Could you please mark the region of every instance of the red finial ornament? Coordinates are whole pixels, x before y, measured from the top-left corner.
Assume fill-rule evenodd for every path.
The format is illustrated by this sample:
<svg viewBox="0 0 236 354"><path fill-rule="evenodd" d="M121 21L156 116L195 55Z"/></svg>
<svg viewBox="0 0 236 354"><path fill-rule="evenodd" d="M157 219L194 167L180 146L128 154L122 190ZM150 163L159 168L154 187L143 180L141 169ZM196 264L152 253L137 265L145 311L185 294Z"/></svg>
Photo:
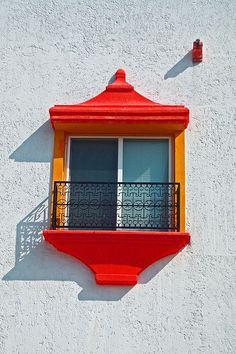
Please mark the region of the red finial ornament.
<svg viewBox="0 0 236 354"><path fill-rule="evenodd" d="M106 89L106 91L119 91L123 92L132 91L134 90L134 87L128 83L126 81L126 74L124 70L122 69L118 69L115 74L115 81L107 86Z"/></svg>
<svg viewBox="0 0 236 354"><path fill-rule="evenodd" d="M200 39L196 39L193 43L192 57L192 61L195 62L202 62L203 56L202 50L203 46L203 42L200 41Z"/></svg>
<svg viewBox="0 0 236 354"><path fill-rule="evenodd" d="M118 69L115 74L116 78L117 79L121 79L119 80L125 81L126 79L126 75L125 70L121 69Z"/></svg>

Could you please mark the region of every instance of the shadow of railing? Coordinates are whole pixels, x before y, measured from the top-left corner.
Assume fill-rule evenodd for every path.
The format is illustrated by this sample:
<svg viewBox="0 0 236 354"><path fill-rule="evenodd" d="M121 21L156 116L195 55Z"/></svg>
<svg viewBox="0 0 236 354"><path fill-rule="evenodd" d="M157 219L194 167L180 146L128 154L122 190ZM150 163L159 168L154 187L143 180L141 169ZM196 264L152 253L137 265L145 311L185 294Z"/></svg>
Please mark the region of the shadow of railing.
<svg viewBox="0 0 236 354"><path fill-rule="evenodd" d="M15 265L3 278L3 280L10 281L71 281L75 282L80 286L81 290L77 297L80 300L118 301L133 288L126 286L98 286L95 282L93 273L82 263L77 259L67 255L58 251L44 240L42 234L43 230L49 228L49 199L46 198L24 218L18 224L16 230L16 244ZM139 283L143 284L148 282L162 270L170 261L175 256L169 256L154 264L143 272L140 276Z"/></svg>
<svg viewBox="0 0 236 354"><path fill-rule="evenodd" d="M16 230L16 244L15 265L3 278L3 280L10 281L50 281L72 281L77 283L82 289L78 296L79 300L98 300L115 301L121 299L132 287L115 287L111 286L105 287L96 286L93 273L82 263L78 260L72 257L58 251L44 240L42 234L43 230L49 228L49 199L46 198L24 218L18 224Z"/></svg>

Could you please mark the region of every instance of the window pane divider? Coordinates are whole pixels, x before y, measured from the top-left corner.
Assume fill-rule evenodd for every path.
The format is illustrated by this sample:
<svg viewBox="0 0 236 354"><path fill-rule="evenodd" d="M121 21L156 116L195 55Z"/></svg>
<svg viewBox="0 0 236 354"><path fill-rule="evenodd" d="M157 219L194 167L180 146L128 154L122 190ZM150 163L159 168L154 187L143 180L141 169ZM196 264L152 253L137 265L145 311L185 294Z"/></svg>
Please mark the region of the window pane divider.
<svg viewBox="0 0 236 354"><path fill-rule="evenodd" d="M117 213L116 224L119 225L119 221L123 220L122 219L122 202L123 200L122 185L119 184L122 182L123 182L123 138L118 138L118 162L117 185Z"/></svg>

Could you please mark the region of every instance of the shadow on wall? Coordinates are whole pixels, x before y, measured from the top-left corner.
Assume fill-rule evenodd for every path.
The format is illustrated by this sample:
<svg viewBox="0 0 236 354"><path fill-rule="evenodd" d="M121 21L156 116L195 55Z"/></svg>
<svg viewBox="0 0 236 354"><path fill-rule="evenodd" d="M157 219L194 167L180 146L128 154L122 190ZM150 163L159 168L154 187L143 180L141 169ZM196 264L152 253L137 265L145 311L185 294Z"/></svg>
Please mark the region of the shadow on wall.
<svg viewBox="0 0 236 354"><path fill-rule="evenodd" d="M58 251L52 246L43 240L42 231L48 227L49 223L49 199L46 198L24 218L18 224L16 230L16 251L15 266L3 278L3 280L12 281L16 280L29 281L49 280L54 281L75 281L82 289L78 296L78 300L88 300L115 301L119 300L128 292L133 288L128 286L123 287L117 286L99 286L95 283L95 279L93 274L85 265L75 258L72 257ZM171 260L175 256L169 256L157 262L143 272L139 278L139 283L146 283L159 273Z"/></svg>
<svg viewBox="0 0 236 354"><path fill-rule="evenodd" d="M196 66L201 63L197 62L193 62L192 59L192 50L190 50L186 55L169 70L168 71L164 76L165 81L166 80L168 79L177 77L180 74L184 72L187 68Z"/></svg>
<svg viewBox="0 0 236 354"><path fill-rule="evenodd" d="M45 199L16 225L16 239L15 266L3 278L3 280L10 281L20 280L25 281L50 281L75 281L82 289L78 295L78 300L88 300L115 301L119 300L133 288L126 286L97 286L93 273L82 263L78 260L70 256L58 251L52 246L43 240L42 231L49 227L49 209L51 194L51 177L50 175L49 188L49 196ZM27 139L10 155L10 159L13 159L18 162L50 162L50 172L51 172L52 150L53 152L52 131L50 121L47 121ZM157 262L145 270L139 277L139 283L146 283L159 273L170 261L174 256L172 255Z"/></svg>
<svg viewBox="0 0 236 354"><path fill-rule="evenodd" d="M8 157L17 162L47 162L52 163L53 144L52 133L52 129L50 121L48 120L41 126L28 138Z"/></svg>

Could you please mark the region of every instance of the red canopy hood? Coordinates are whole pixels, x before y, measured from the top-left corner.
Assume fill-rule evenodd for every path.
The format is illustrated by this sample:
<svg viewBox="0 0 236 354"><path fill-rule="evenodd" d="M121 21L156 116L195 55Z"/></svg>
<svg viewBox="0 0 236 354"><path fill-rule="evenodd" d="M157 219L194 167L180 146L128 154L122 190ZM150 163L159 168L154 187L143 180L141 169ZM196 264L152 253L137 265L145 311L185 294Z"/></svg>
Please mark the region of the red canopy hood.
<svg viewBox="0 0 236 354"><path fill-rule="evenodd" d="M181 105L162 105L154 102L146 98L134 90L134 87L126 81L126 75L124 69L119 69L115 74L115 81L107 86L103 92L91 99L83 103L72 105L56 105L49 110L52 124L53 127L63 124L88 123L94 122L98 123L113 122L118 123L119 121L122 123L150 123L179 124L186 128L189 122L189 109Z"/></svg>

